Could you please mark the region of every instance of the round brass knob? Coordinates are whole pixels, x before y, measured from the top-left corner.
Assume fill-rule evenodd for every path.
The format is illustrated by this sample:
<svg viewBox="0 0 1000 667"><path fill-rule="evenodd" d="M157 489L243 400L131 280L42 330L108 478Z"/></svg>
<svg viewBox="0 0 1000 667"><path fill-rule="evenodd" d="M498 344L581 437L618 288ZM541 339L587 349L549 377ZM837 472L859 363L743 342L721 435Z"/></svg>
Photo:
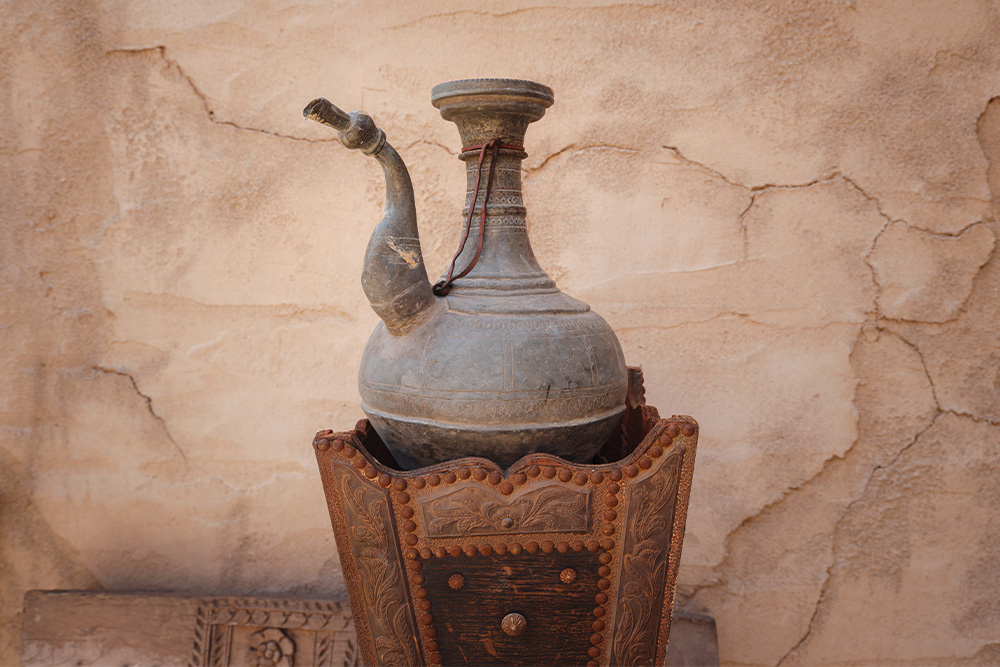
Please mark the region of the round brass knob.
<svg viewBox="0 0 1000 667"><path fill-rule="evenodd" d="M560 578L563 583L569 584L575 581L577 577L577 574L575 570L571 568L567 568L562 570L560 574Z"/></svg>
<svg viewBox="0 0 1000 667"><path fill-rule="evenodd" d="M449 585L452 589L457 590L461 589L465 583L465 577L459 573L455 573L449 577L448 582Z"/></svg>
<svg viewBox="0 0 1000 667"><path fill-rule="evenodd" d="M517 636L523 633L527 627L527 622L524 616L519 613L513 612L508 614L502 619L501 626L503 631L510 636Z"/></svg>

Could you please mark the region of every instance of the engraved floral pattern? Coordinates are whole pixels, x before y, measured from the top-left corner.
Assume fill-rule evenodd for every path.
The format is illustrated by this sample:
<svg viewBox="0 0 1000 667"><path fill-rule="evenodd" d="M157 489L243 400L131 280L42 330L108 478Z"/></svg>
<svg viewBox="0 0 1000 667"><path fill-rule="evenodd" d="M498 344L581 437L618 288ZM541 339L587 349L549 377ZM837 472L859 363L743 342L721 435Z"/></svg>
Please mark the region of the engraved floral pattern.
<svg viewBox="0 0 1000 667"><path fill-rule="evenodd" d="M532 491L510 501L480 487L467 486L423 504L421 509L429 537L460 537L470 535L502 534L512 532L585 532L589 525L589 492L553 485Z"/></svg>
<svg viewBox="0 0 1000 667"><path fill-rule="evenodd" d="M294 661L295 644L291 638L280 629L276 628L266 628L250 635L249 660L250 664L260 667L293 667Z"/></svg>
<svg viewBox="0 0 1000 667"><path fill-rule="evenodd" d="M669 562L668 555L672 532L679 474L683 453L679 450L667 459L657 473L637 485L632 491L628 511L629 522L626 532L622 563L621 588L619 592L611 660L612 665L648 665L654 663L658 628L667 580Z"/></svg>
<svg viewBox="0 0 1000 667"><path fill-rule="evenodd" d="M348 528L351 533L351 543L361 581L361 589L374 642L376 655L380 665L392 666L415 665L419 662L412 639L416 635L404 592L406 584L394 544L390 540L386 524L387 500L383 494L346 473L341 480L341 488Z"/></svg>

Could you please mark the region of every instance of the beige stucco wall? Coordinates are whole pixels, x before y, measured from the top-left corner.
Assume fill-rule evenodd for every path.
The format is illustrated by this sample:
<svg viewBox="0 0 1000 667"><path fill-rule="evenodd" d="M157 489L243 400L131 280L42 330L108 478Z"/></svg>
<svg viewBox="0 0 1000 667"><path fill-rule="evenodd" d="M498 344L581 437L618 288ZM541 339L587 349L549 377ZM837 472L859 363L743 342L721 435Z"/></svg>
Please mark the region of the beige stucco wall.
<svg viewBox="0 0 1000 667"><path fill-rule="evenodd" d="M724 664L974 664L1000 661L1000 266L995 251L1000 162L1000 2L961 0L742 3L537 1L316 2L182 0L169 3L92 1L0 3L0 221L0 611L0 664L17 661L21 595L30 588L168 589L204 592L337 593L342 580L309 440L316 429L349 427L361 415L354 376L374 319L359 287L360 262L384 195L379 168L300 115L315 95L371 113L407 161L414 179L425 256L434 273L442 270L457 240L464 183L457 132L428 103L434 83L471 76L527 77L554 87L557 104L528 132L524 181L532 239L540 261L567 292L591 303L618 331L629 363L645 367L649 401L665 413L693 414L703 426L677 605L716 617Z"/></svg>

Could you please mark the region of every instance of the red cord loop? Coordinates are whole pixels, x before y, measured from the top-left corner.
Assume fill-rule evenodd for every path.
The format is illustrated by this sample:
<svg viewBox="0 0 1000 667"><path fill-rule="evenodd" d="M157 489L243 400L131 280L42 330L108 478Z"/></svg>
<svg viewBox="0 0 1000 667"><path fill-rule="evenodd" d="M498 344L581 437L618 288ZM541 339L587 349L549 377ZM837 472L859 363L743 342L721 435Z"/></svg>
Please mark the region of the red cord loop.
<svg viewBox="0 0 1000 667"><path fill-rule="evenodd" d="M457 251L454 256L446 278L432 286L433 293L438 296L447 296L454 282L468 274L476 265L481 255L483 244L488 201L491 193L498 153L501 148L513 150L523 151L523 147L514 145L502 144L498 138L480 145L463 147L462 152L476 150L480 151L477 168L477 176L463 235ZM487 151L491 151L491 159L483 203L481 209L480 228L478 234L477 248L473 259L465 269L457 275L453 276L456 262L464 249L469 235L482 177L483 164Z"/></svg>

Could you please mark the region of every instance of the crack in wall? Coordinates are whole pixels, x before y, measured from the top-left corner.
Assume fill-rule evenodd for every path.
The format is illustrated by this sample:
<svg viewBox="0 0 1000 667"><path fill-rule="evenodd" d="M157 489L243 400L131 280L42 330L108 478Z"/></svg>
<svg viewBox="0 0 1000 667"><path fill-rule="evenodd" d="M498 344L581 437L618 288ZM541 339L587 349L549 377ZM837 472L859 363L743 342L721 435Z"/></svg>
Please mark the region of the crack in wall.
<svg viewBox="0 0 1000 667"><path fill-rule="evenodd" d="M88 368L93 370L108 374L115 375L127 378L136 394L143 399L150 415L161 424L164 433L166 437L181 456L186 463L188 461L186 454L170 433L168 426L164 418L155 411L151 397L141 391L133 375L116 369L93 365Z"/></svg>
<svg viewBox="0 0 1000 667"><path fill-rule="evenodd" d="M776 663L776 667L780 667L806 644L812 636L824 602L828 599L830 582L832 578L832 573L838 562L836 555L837 551L837 536L842 525L856 505L866 500L871 486L876 476L880 471L891 469L907 451L915 445L923 435L933 427L944 413L939 406L937 412L927 426L922 429L906 444L898 451L888 463L875 465L870 474L860 495L849 503L835 524L833 530L833 544L831 550L833 554L830 565L826 569L824 580L812 614L805 633L792 648L783 655Z"/></svg>
<svg viewBox="0 0 1000 667"><path fill-rule="evenodd" d="M323 143L336 142L338 138L334 137L326 139L313 139L285 134L271 130L240 125L234 121L218 119L210 104L207 96L199 87L191 76L187 74L179 62L170 58L166 54L166 46L161 45L151 47L129 48L114 49L105 51L105 55L120 53L129 54L136 54L156 52L168 67L174 68L187 83L201 102L210 121L215 124L228 126L243 131L253 132L288 140L310 143Z"/></svg>
<svg viewBox="0 0 1000 667"><path fill-rule="evenodd" d="M491 12L483 10L465 9L426 15L404 23L387 26L385 29L392 30L408 28L430 20L456 17L462 15L469 15L493 18L504 18L514 15L530 12L546 10L553 11L580 11L584 10L595 11L624 8L649 9L657 9L660 5L626 2L600 6L582 7L552 6L540 6L524 7L504 12Z"/></svg>

